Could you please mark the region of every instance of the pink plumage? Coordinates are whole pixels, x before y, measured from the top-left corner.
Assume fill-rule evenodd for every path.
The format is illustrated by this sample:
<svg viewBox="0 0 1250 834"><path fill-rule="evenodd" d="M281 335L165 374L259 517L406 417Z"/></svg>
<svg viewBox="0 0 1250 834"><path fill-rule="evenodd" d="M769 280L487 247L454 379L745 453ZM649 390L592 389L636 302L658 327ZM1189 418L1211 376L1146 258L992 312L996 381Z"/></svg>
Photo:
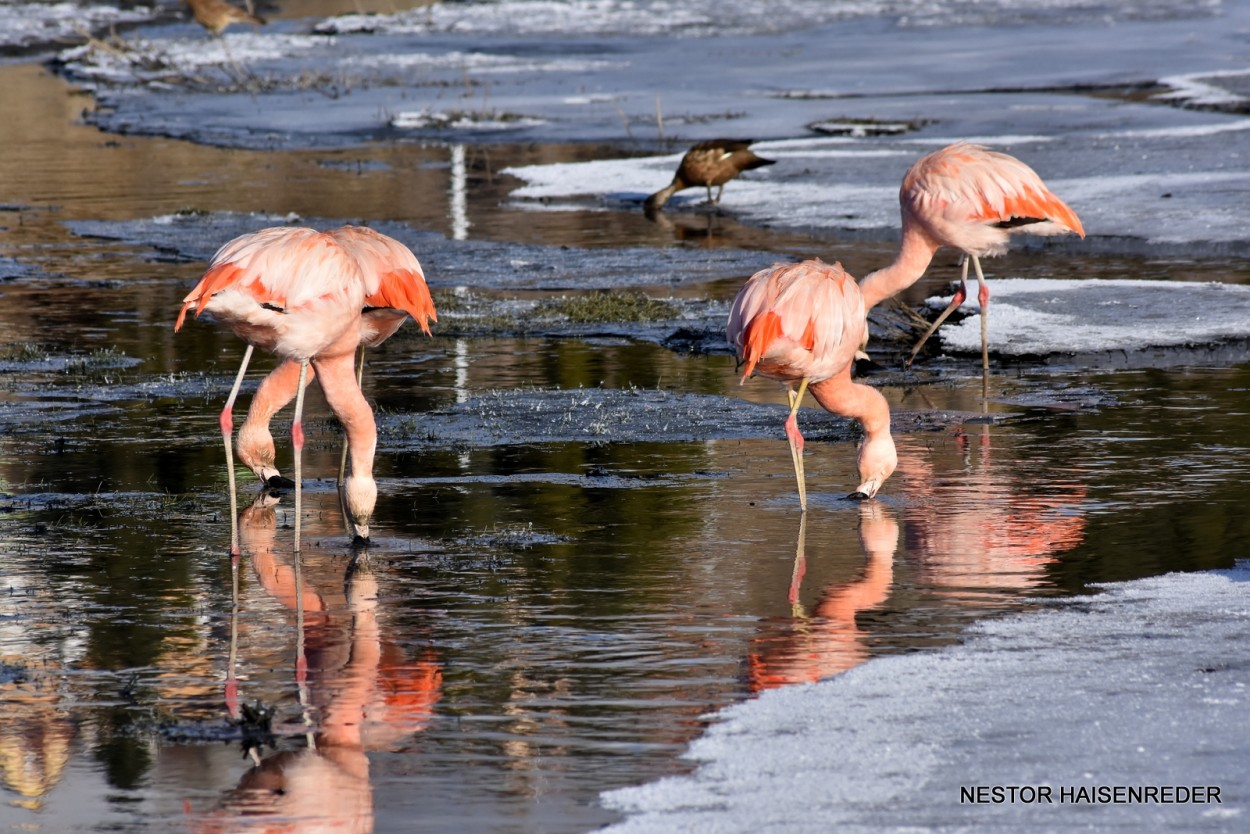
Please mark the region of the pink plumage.
<svg viewBox="0 0 1250 834"><path fill-rule="evenodd" d="M1084 229L1075 212L1048 189L1036 172L1017 158L970 143L956 143L933 152L914 163L903 178L899 193L903 241L894 263L867 276L860 284L868 308L910 286L922 277L937 251L945 245L965 253L959 289L948 306L912 350L908 366L928 338L967 296L966 280L969 261L976 269L981 307L983 368L988 369L988 335L986 327L989 291L981 269L980 258L1004 253L1011 235L1025 233L1042 235L1075 234L1084 238Z"/></svg>
<svg viewBox="0 0 1250 834"><path fill-rule="evenodd" d="M836 374L852 361L866 336L865 311L862 295L853 278L844 271L839 263L828 265L816 259L797 264L779 265L759 272L746 283L732 307L727 329L728 337L745 363L744 379L753 372L785 382L807 378L810 383L820 382Z"/></svg>
<svg viewBox="0 0 1250 834"><path fill-rule="evenodd" d="M249 344L220 420L230 472L233 553L239 552L231 442L233 405L254 346L278 355L284 360L260 385L239 438L238 455L267 484L281 480L274 462L274 446L268 421L294 397L297 403L291 432L295 448L296 544L298 548L303 434L301 423L303 386L313 377L318 378L328 403L346 430L352 473L343 482L344 504L355 536L366 540L377 493L371 469L377 436L372 411L360 390L359 376L353 372L356 348L376 345L393 334L410 315L426 333L437 314L420 266L412 252L400 242L365 227L346 226L326 232L300 227L273 227L233 239L218 250L200 281L184 299L174 327L180 329L188 312L209 313Z"/></svg>
<svg viewBox="0 0 1250 834"><path fill-rule="evenodd" d="M896 467L895 447L889 429L889 408L883 396L872 387L851 381L852 362L867 338L864 297L855 281L837 263L830 265L815 259L795 264L779 264L754 274L739 292L732 305L725 334L745 367L743 381L754 372L786 384L791 411L784 426L790 445L802 507L806 510L806 492L802 458L804 442L797 425L797 411L804 392L809 388L818 403L828 411L860 421L866 433L856 461L861 483L851 497L871 498Z"/></svg>

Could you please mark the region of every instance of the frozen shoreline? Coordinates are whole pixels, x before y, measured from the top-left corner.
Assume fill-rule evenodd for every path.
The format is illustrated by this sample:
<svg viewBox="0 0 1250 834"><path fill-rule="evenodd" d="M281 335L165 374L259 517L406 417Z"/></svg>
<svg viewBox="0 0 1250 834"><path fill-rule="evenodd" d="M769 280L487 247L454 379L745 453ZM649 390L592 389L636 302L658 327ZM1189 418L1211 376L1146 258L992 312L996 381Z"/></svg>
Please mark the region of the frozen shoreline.
<svg viewBox="0 0 1250 834"><path fill-rule="evenodd" d="M878 659L829 680L767 691L755 700L728 708L686 755L699 766L690 775L606 793L605 803L630 817L606 830L616 834L660 832L994 831L1123 830L1241 831L1250 809L1249 735L1243 727L1250 677L1243 647L1250 641L1250 562L1242 561L1233 570L1170 575L1105 586L1097 596L1045 602L1044 610L985 622L971 628L965 643L942 651Z"/></svg>

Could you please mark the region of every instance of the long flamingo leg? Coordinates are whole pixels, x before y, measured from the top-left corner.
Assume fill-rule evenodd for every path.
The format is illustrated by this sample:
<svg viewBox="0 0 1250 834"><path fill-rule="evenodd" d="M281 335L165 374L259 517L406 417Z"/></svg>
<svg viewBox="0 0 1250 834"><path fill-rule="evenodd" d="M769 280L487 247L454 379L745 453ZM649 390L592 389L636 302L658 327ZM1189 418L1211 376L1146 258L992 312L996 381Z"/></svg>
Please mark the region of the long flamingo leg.
<svg viewBox="0 0 1250 834"><path fill-rule="evenodd" d="M250 343L246 349L234 383L225 405L220 415L219 420L225 447L228 476L231 528L231 557L237 559L241 554L239 542L237 499L234 466L234 454L232 446L233 420L232 414L234 405L253 352L253 347Z"/></svg>
<svg viewBox="0 0 1250 834"><path fill-rule="evenodd" d="M302 491L302 451L305 439L302 424L302 414L304 402L305 386L305 378L307 374L308 363L305 359L301 364L296 397L295 409L292 427L292 442L294 453L295 508L294 535L294 550L298 557L301 547Z"/></svg>
<svg viewBox="0 0 1250 834"><path fill-rule="evenodd" d="M978 299L981 310L980 318L981 330L982 362L983 372L988 372L989 367L988 358L988 304L990 292L984 277L978 256L973 255L971 258L979 284Z"/></svg>
<svg viewBox="0 0 1250 834"><path fill-rule="evenodd" d="M952 312L962 304L967 296L966 282L968 270L968 257L964 257L962 264L960 286L948 306L931 325L914 347L909 357L904 364L904 368L910 368L920 350L925 343ZM977 271L980 272L979 262L973 259L977 264Z"/></svg>
<svg viewBox="0 0 1250 834"><path fill-rule="evenodd" d="M225 700L230 718L237 720L240 716L240 709L238 697L237 661L238 651L239 586L240 581L239 572L240 557L232 557L231 569L232 573L232 597L230 623L230 637L225 688Z"/></svg>
<svg viewBox="0 0 1250 834"><path fill-rule="evenodd" d="M803 453L804 441L797 424L797 412L808 385L808 378L803 378L797 391L791 389L787 390L790 406L790 412L785 424L785 431L789 442L799 493L801 508L805 513L807 506Z"/></svg>

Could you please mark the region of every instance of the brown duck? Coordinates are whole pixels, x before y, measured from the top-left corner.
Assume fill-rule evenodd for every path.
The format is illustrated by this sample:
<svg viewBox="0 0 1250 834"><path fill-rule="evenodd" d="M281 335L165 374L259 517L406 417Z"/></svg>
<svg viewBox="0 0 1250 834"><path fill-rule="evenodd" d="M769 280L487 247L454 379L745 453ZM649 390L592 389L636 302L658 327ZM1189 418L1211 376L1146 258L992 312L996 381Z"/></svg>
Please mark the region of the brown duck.
<svg viewBox="0 0 1250 834"><path fill-rule="evenodd" d="M228 3L223 0L185 0L186 4L190 7L196 21L206 28L214 35L220 36L225 29L232 23L244 22L259 25L265 25L266 20Z"/></svg>
<svg viewBox="0 0 1250 834"><path fill-rule="evenodd" d="M776 161L762 158L748 149L753 140L714 139L702 142L696 145L685 154L671 183L666 187L648 197L644 205L646 212L650 214L659 211L673 194L684 189L701 185L707 188L708 202L719 203L724 184L745 171L772 164ZM712 186L719 186L716 198L712 197Z"/></svg>

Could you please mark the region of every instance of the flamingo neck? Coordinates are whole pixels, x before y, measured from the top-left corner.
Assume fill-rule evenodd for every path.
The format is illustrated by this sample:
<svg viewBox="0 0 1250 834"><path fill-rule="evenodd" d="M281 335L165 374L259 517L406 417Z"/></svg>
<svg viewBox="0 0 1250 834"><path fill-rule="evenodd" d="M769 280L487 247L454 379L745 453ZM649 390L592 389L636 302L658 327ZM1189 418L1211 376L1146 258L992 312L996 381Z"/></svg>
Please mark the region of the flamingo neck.
<svg viewBox="0 0 1250 834"><path fill-rule="evenodd" d="M890 416L888 404L882 394L873 387L851 382L849 366L843 374L809 386L809 390L820 405L831 412L860 420L865 434L857 455L857 467L861 481L857 492L872 498L897 467L897 453L890 429Z"/></svg>
<svg viewBox="0 0 1250 834"><path fill-rule="evenodd" d="M908 288L923 275L940 246L916 226L904 225L900 248L893 262L889 265L868 275L859 282L859 287L864 297L865 307L870 309L882 301Z"/></svg>
<svg viewBox="0 0 1250 834"><path fill-rule="evenodd" d="M849 364L841 373L822 381L810 383L808 390L820 406L831 413L861 421L865 434L871 436L889 433L890 423L889 407L884 397L874 387L852 381Z"/></svg>

